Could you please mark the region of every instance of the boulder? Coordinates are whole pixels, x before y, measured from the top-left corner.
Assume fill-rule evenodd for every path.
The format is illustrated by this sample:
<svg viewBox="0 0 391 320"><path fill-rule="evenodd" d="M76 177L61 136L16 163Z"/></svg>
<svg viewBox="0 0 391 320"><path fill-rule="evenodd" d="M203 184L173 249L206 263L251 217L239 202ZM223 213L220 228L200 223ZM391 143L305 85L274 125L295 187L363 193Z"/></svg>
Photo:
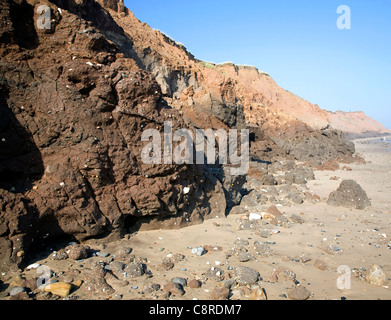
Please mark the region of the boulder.
<svg viewBox="0 0 391 320"><path fill-rule="evenodd" d="M366 193L358 183L352 180L344 180L342 182L337 190L331 193L327 201L327 204L333 206L340 206L350 208L354 208L359 210L363 210L372 205Z"/></svg>

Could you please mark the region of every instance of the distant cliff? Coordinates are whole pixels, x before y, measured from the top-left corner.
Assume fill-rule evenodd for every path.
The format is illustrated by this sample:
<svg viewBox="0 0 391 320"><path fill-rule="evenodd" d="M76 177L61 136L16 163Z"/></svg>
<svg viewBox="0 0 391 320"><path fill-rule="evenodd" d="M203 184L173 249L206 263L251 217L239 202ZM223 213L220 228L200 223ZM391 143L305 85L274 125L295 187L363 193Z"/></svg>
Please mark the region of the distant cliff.
<svg viewBox="0 0 391 320"><path fill-rule="evenodd" d="M328 112L328 118L330 125L334 128L342 131L350 138L372 137L391 134L391 130L388 129L380 123L366 115L364 112L348 112L338 111L336 112Z"/></svg>

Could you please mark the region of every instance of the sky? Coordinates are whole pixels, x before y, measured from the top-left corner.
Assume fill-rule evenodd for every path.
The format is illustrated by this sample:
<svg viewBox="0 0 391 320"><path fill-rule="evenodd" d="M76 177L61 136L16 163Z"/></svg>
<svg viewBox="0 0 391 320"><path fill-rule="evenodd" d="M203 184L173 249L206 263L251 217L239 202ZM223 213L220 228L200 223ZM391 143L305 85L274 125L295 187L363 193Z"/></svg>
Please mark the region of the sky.
<svg viewBox="0 0 391 320"><path fill-rule="evenodd" d="M327 110L362 111L391 130L391 0L385 0L283 0L244 0L238 1L224 0L200 0L196 1L180 0L125 0L125 4L135 15L138 19L163 32L176 41L182 43L197 59L218 63L229 61L241 65L252 65L267 73L283 88ZM346 11L337 13L337 8L343 4L350 8L351 29L338 29L337 20L345 17Z"/></svg>

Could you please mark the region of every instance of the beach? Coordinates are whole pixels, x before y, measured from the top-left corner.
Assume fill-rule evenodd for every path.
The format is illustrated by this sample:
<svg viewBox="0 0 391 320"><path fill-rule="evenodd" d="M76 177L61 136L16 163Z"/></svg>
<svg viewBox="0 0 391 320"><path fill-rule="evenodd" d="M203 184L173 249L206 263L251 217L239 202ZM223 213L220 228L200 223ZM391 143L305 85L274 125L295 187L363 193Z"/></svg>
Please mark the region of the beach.
<svg viewBox="0 0 391 320"><path fill-rule="evenodd" d="M220 298L234 300L285 300L289 299L330 300L366 300L391 299L389 280L391 273L391 211L390 207L391 177L391 145L385 143L378 138L354 140L357 153L366 159L367 164L350 164L348 169L332 171L315 171L315 180L309 181L306 186L307 191L320 197L318 201L305 201L301 204L274 205L286 219L284 223L278 223L261 216L271 208L271 203L243 208L224 218L211 218L201 224L174 230L140 231L127 235L121 240L109 243L104 239L89 240L81 244L89 249L88 257L77 260L59 258L62 252L69 252L73 244L57 244L43 252L25 270L1 274L3 290L0 295L1 299L11 299L15 296L9 294L10 288L30 286L31 292L22 292L27 297L32 296L36 299L68 299L177 300L206 300ZM330 193L337 189L342 180L354 180L365 190L371 202L371 206L363 210L331 206L326 203ZM48 282L71 284L70 291L65 298L36 285ZM366 278L373 264L379 266L386 277L381 283L373 284ZM261 192L266 194L281 186L263 186Z"/></svg>

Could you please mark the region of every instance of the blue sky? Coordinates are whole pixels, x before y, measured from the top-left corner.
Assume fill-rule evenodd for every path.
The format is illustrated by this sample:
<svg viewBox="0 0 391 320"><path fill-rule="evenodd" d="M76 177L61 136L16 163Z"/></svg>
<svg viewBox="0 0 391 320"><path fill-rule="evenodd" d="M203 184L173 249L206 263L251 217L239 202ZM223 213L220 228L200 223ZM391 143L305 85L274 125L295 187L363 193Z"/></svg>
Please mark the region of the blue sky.
<svg viewBox="0 0 391 320"><path fill-rule="evenodd" d="M252 65L270 74L280 86L313 103L327 110L362 111L391 129L391 0L359 0L341 1L329 0L324 1L314 0L276 0L272 1L254 0L231 1L227 0L198 1L160 0L125 0L125 5L135 14L138 19L149 24L152 28L161 30L176 41L184 44L189 51L199 59L216 63L230 61L236 64ZM337 8L341 5L348 5L351 10L351 30L341 30L337 28Z"/></svg>

